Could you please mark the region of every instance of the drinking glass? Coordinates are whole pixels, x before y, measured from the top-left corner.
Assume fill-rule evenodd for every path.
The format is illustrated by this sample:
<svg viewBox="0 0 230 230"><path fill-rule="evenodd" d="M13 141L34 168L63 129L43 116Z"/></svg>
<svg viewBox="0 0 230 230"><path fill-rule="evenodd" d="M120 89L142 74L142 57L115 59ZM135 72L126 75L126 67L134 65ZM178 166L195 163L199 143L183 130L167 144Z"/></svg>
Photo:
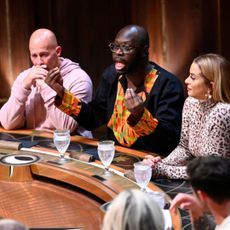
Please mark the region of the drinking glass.
<svg viewBox="0 0 230 230"><path fill-rule="evenodd" d="M105 140L103 141L99 141L98 144L98 155L105 168L104 174L103 175L105 176L110 176L109 167L114 157L115 153L114 141L109 140Z"/></svg>
<svg viewBox="0 0 230 230"><path fill-rule="evenodd" d="M146 192L146 188L148 184L151 179L152 173L152 169L150 165L147 165L142 162L137 162L135 163L134 164L134 176L138 185L139 185L142 191Z"/></svg>
<svg viewBox="0 0 230 230"><path fill-rule="evenodd" d="M164 193L162 192L152 191L148 193L149 197L155 201L159 206L161 209L164 209L165 203Z"/></svg>
<svg viewBox="0 0 230 230"><path fill-rule="evenodd" d="M54 130L53 134L53 138L54 144L60 154L60 158L57 163L63 164L64 163L67 161L64 156L65 156L65 153L70 143L70 131L68 130Z"/></svg>

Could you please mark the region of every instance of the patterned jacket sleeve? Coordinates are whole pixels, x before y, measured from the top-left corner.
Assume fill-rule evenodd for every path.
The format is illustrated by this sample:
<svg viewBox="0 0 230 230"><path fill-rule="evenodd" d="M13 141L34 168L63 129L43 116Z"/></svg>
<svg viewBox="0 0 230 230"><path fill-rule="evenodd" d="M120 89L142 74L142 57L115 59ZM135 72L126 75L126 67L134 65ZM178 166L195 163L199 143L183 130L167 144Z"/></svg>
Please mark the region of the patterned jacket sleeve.
<svg viewBox="0 0 230 230"><path fill-rule="evenodd" d="M189 146L189 113L191 109L191 104L189 103L189 99L186 99L183 109L182 127L180 141L179 145L169 154L169 156L163 159L162 162L157 163L154 171L154 175L158 177L165 177L173 179L186 179L187 177L186 170L186 166L189 161L194 157L190 154L188 144Z"/></svg>
<svg viewBox="0 0 230 230"><path fill-rule="evenodd" d="M208 154L213 154L228 157L230 157L230 105L226 103L222 103L212 112L211 117L212 118L208 121L207 125L209 129L208 133L205 138L205 143L203 148L206 150L204 152Z"/></svg>

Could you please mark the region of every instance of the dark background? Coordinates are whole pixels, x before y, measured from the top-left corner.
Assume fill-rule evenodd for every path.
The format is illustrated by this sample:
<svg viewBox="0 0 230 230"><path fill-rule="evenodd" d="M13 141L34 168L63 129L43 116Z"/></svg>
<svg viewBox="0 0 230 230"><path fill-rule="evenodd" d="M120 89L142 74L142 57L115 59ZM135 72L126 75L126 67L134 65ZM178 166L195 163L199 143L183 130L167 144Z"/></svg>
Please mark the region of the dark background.
<svg viewBox="0 0 230 230"><path fill-rule="evenodd" d="M31 33L38 28L45 27L54 31L57 36L59 43L63 48L63 56L80 63L81 67L90 75L94 84L94 90L96 87L103 69L111 63L111 54L107 46L114 38L119 29L128 24L138 24L146 27L149 32L151 45L150 48L150 59L156 62L175 74L183 81L188 74L189 67L194 57L202 53L211 52L219 53L229 59L230 57L230 49L229 44L230 32L228 24L230 20L229 9L230 11L230 1L226 0L0 0L0 81L1 85L0 98L2 103L10 94L10 88L14 80L21 71L31 65L29 58L28 45L28 41Z"/></svg>

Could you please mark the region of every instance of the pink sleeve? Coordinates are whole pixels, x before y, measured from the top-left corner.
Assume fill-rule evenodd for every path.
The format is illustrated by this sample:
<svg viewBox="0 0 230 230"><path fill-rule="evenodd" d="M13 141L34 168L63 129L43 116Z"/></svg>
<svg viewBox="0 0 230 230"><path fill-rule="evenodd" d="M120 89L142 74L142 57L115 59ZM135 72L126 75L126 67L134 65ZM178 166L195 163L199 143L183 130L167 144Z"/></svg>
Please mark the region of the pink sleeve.
<svg viewBox="0 0 230 230"><path fill-rule="evenodd" d="M31 91L27 90L22 87L22 79L26 76L27 72L22 72L17 78L12 86L11 95L7 102L4 104L0 111L0 117L1 125L6 129L14 129L21 128L24 126L25 120L25 104L28 97Z"/></svg>

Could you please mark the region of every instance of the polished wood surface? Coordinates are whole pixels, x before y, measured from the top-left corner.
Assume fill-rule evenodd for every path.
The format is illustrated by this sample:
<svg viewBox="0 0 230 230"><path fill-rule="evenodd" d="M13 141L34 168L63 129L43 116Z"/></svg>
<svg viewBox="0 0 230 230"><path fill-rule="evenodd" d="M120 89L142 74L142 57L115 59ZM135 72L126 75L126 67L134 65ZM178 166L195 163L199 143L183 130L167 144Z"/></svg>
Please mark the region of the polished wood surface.
<svg viewBox="0 0 230 230"><path fill-rule="evenodd" d="M0 206L0 216L5 217L10 217L21 221L30 227L61 227L66 228L81 227L84 229L100 229L103 214L99 207L104 203L112 200L117 194L125 189L134 188L138 188L135 182L117 174L113 174L108 178L102 176L103 172L102 168L97 166L101 163L98 161L92 164L74 159L70 159L65 165L58 165L50 162L57 160L58 154L56 150L33 147L30 151L20 150L13 150L1 148L0 152L2 156L9 154L35 154L42 159L35 164L22 166L14 166L13 173L9 170L12 170L9 165L0 165L0 192L1 200L4 200L4 205ZM32 139L35 136L44 136L48 138L52 138L52 133L38 132L28 130L12 131L7 131L0 128L0 133L12 133L30 135ZM129 155L137 155L142 158L146 153L121 147L116 146L116 150ZM97 141L92 139L88 139L78 136L72 136L71 141L89 144L96 147ZM181 229L181 220L179 214L171 213L174 229ZM161 190L151 182L148 186L154 191ZM114 166L111 167L124 173L124 169ZM171 198L166 197L167 201Z"/></svg>
<svg viewBox="0 0 230 230"><path fill-rule="evenodd" d="M0 192L1 200L0 216L11 218L21 221L30 227L43 228L71 228L96 229L100 229L101 220L100 207L101 203L96 201L96 200L76 189L70 189L65 186L55 185L49 181L39 180L34 179L32 182L15 182L11 183L2 181L0 183L1 188Z"/></svg>

